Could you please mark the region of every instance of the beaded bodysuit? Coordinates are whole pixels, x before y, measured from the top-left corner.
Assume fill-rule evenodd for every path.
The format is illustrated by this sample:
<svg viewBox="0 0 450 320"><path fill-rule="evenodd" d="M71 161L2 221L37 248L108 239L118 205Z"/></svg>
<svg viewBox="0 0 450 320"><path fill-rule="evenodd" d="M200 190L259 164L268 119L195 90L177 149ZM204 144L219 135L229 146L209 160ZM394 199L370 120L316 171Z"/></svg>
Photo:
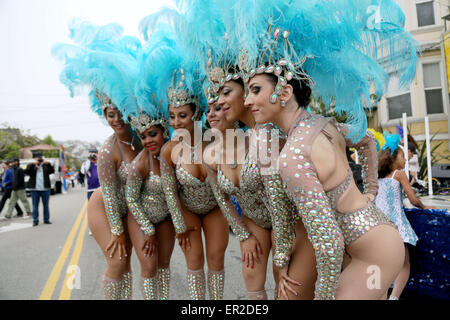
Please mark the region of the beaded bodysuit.
<svg viewBox="0 0 450 320"><path fill-rule="evenodd" d="M153 172L150 161L150 169L147 179L144 181L138 169L138 164L140 159L145 151L144 149L134 160L130 166L127 182L126 198L128 206L135 219L145 234L150 236L155 234L155 225L170 217L170 213L166 201L165 196L160 177Z"/></svg>
<svg viewBox="0 0 450 320"><path fill-rule="evenodd" d="M175 229L176 233L182 233L186 231L187 227L184 220L181 203L190 211L196 214L203 215L209 213L217 204L216 200L212 191L208 178L202 181L192 175L180 165L180 157L178 157L175 171L167 162L163 156L161 156L160 164L161 166L161 180L166 198L167 203Z"/></svg>
<svg viewBox="0 0 450 320"><path fill-rule="evenodd" d="M284 190L281 178L279 174L276 170L267 170L262 174L259 158L255 159L255 153L249 151L246 156L240 172L240 186L238 187L225 175L218 164L216 173L210 167L206 165L214 193L223 213L237 238L241 241L245 240L250 236L250 232L242 220L237 213L235 207L230 199L230 195L234 197L242 208L242 213L261 227L267 229L271 229L274 218L281 211L293 211L295 208L288 198ZM250 141L249 145L258 149L260 136L258 130L262 129L268 134L273 127L266 125L263 127L257 127L254 134L250 136ZM279 264L286 260L287 256L283 250L281 251L275 248L274 261ZM290 229L289 236L293 235L292 224L283 227ZM267 142L271 143L270 138Z"/></svg>
<svg viewBox="0 0 450 320"><path fill-rule="evenodd" d="M279 157L280 173L289 196L294 203L297 209L293 217L282 215L277 215L278 222L274 224L275 241L279 241L283 250L290 250L289 241L293 236L288 234L285 229L279 227L302 219L310 240L315 250L318 276L315 294L315 299L334 299L341 269L344 247L361 236L375 226L381 224L390 224L375 207L372 203L361 209L351 213L338 213L337 206L339 199L353 181L353 177L349 168L345 179L336 187L331 190L325 191L317 176L317 172L311 159L311 148L315 139L321 132L333 143L331 134L327 132L325 127L330 123L334 125L342 135L346 129L345 126L337 124L334 119L310 114L303 110L290 129L287 141ZM376 194L377 184L376 146L373 137L366 135L357 145L353 144L346 139L347 145L356 147L364 159L363 166L366 191Z"/></svg>
<svg viewBox="0 0 450 320"><path fill-rule="evenodd" d="M123 233L123 229L122 218L127 215L128 209L125 196L126 183L128 175L129 165L125 160L122 160L120 167L116 171L116 167L112 155L113 146L117 140L116 136L114 135L110 136L101 148L99 153L98 166L98 175L103 197L106 213L112 234L119 235ZM123 158L123 153L119 146L120 150Z"/></svg>

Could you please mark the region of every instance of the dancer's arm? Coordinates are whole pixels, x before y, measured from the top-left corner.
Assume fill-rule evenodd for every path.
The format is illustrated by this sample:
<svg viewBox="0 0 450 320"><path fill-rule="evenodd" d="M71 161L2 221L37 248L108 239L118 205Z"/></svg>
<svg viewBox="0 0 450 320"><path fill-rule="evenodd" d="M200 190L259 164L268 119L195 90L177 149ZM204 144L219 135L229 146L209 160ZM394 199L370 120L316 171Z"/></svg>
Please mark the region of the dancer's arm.
<svg viewBox="0 0 450 320"><path fill-rule="evenodd" d="M99 153L98 166L98 176L103 196L106 214L112 234L118 236L124 233L124 229L121 217L123 213L119 212L119 188L116 171L117 171L112 154L114 143L115 141L114 136L111 136L102 147Z"/></svg>
<svg viewBox="0 0 450 320"><path fill-rule="evenodd" d="M317 279L315 291L315 299L334 299L339 282L344 249L344 241L342 233L335 219L335 213L331 208L330 204L311 159L309 148L313 144L312 150L315 151L313 141L309 140L308 130L301 128L292 135L295 147L291 149L287 143L280 157L280 168L283 180L286 184L287 190L296 207L298 213L301 217L315 252L316 259ZM301 144L297 144L298 141L304 141L304 148ZM320 146L318 146L320 153Z"/></svg>
<svg viewBox="0 0 450 320"><path fill-rule="evenodd" d="M251 136L250 147L258 149L257 158L257 162L260 169L262 181L264 185L265 192L269 200L274 240L274 253L273 260L276 266L280 268L287 266L289 262L295 236L293 220L294 205L287 196L277 165L278 151L282 149L286 141L285 137L271 124L265 124L263 125L257 125L254 130L255 134ZM250 152L250 156L255 156L256 152ZM264 163L260 162L264 159Z"/></svg>
<svg viewBox="0 0 450 320"><path fill-rule="evenodd" d="M375 139L373 135L370 131L367 131L365 135L359 142L355 143L346 138L346 143L348 147L353 147L357 150L359 163L362 167L362 176L363 182L364 194L369 195L371 201L375 200L378 190L378 158ZM348 126L344 124L339 124L338 127L339 130L345 137L349 131Z"/></svg>
<svg viewBox="0 0 450 320"><path fill-rule="evenodd" d="M138 168L140 156L137 156L130 166L129 172L127 180L126 195L127 205L136 221L140 226L145 235L151 236L155 234L155 227L151 222L148 216L145 212L142 206L141 202L142 186L144 181L140 173Z"/></svg>
<svg viewBox="0 0 450 320"><path fill-rule="evenodd" d="M161 151L160 161L161 175L161 181L166 198L166 200L172 219L175 228L176 234L181 234L187 231L188 229L184 219L180 200L178 194L177 180L174 168L168 163L172 163L171 158L171 142L167 142L163 147Z"/></svg>
<svg viewBox="0 0 450 320"><path fill-rule="evenodd" d="M217 202L223 214L227 220L229 225L239 241L243 241L247 239L252 235L245 224L239 216L234 205L231 200L230 197L221 191L218 185L217 178L217 173L212 169L205 163L203 164L207 171L208 179L214 194Z"/></svg>

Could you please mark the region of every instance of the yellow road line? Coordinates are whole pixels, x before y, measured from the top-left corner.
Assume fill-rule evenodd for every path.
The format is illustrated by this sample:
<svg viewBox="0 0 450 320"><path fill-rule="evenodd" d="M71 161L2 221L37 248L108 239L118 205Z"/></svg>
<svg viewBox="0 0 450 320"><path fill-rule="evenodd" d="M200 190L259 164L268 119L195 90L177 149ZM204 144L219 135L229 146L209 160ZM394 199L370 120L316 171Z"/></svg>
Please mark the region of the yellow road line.
<svg viewBox="0 0 450 320"><path fill-rule="evenodd" d="M49 300L51 299L62 270L71 248L77 231L79 227L82 220L83 215L87 207L88 201L86 200L80 212L70 233L67 239L60 255L55 265L52 270L52 271L40 296L40 300Z"/></svg>
<svg viewBox="0 0 450 320"><path fill-rule="evenodd" d="M60 293L59 300L69 300L71 296L72 288L73 290L74 285L80 285L79 281L81 276L78 264L82 249L86 231L87 225L87 215L84 215L83 222L78 235L77 239L69 265L67 269L66 276L64 280L62 288Z"/></svg>

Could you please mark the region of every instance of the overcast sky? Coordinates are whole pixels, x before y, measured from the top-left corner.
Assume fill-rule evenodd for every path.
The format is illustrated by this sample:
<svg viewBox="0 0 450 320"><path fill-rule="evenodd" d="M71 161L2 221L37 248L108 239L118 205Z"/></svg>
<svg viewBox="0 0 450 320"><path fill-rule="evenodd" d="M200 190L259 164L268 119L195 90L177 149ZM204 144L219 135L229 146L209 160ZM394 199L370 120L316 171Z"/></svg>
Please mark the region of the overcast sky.
<svg viewBox="0 0 450 320"><path fill-rule="evenodd" d="M138 23L144 16L155 11L163 5L171 4L172 0L0 0L0 125L6 122L10 125L21 129L42 138L49 134L56 140L78 139L88 141L104 141L113 131L96 115L90 110L87 97L70 98L69 91L58 81L61 68L60 62L54 60L50 54L51 46L56 42L69 42L67 24L70 18L79 17L96 24L119 23L125 28L125 34L138 36Z"/></svg>

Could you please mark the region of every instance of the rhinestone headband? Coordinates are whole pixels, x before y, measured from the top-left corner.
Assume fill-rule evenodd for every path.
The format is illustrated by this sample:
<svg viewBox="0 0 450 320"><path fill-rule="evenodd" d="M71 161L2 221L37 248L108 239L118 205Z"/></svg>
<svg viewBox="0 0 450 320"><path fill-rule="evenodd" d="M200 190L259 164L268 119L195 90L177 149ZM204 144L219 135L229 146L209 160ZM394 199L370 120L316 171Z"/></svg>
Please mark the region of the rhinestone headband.
<svg viewBox="0 0 450 320"><path fill-rule="evenodd" d="M168 131L168 125L167 121L163 118L160 118L154 119L150 116L140 111L138 116L137 117L131 116L133 115L130 116L131 120L131 124L134 129L139 132L142 133L146 130L153 126L160 125L163 127L164 133L165 135Z"/></svg>
<svg viewBox="0 0 450 320"><path fill-rule="evenodd" d="M288 29L283 31L277 26L272 33L272 27L270 24L267 31L269 35L273 35L274 40L263 50L258 59L257 68L254 68L247 72L243 81L247 82L257 74L272 74L276 76L278 80L274 92L270 97L270 102L273 104L277 102L278 98L282 93L283 89L289 81L293 79L306 81L312 88L314 85L314 80L302 69L303 65L309 57L304 56L296 62L292 61L293 51L292 46L288 38L290 33ZM284 43L284 49L285 57L280 57L275 63L274 52L281 39ZM270 51L270 54L267 58L267 56Z"/></svg>
<svg viewBox="0 0 450 320"><path fill-rule="evenodd" d="M104 111L108 107L117 109L117 107L107 95L99 91L95 90L95 95L99 102L101 106L102 111Z"/></svg>
<svg viewBox="0 0 450 320"><path fill-rule="evenodd" d="M215 63L213 60L212 53L210 49L208 53L207 72L207 80L209 85L207 91L207 100L208 104L213 103L218 100L218 92L223 85L227 82L233 80L237 80L243 76L241 71L233 64L234 59L230 56L229 51L229 44L227 35L225 33L226 47L222 56Z"/></svg>
<svg viewBox="0 0 450 320"><path fill-rule="evenodd" d="M197 105L198 103L197 99L192 95L189 94L184 88L185 75L183 69L179 70L180 75L180 79L175 86L175 80L178 70L175 70L172 76L172 85L168 91L168 95L169 105L174 107L178 107L192 103Z"/></svg>

